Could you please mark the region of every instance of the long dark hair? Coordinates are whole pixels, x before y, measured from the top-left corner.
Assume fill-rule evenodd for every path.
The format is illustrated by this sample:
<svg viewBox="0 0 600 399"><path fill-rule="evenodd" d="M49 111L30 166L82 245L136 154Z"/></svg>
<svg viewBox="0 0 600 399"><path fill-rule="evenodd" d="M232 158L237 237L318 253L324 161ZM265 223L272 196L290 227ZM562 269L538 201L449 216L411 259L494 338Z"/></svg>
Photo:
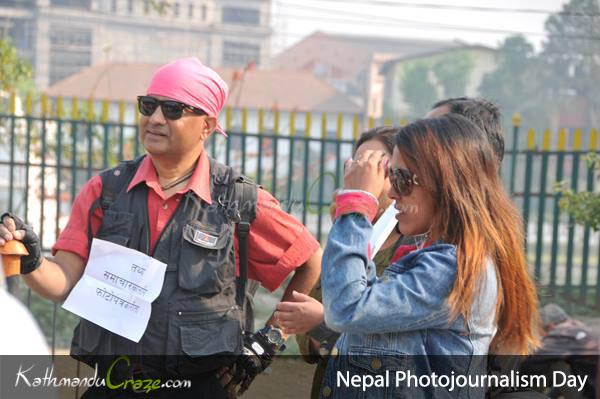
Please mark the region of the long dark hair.
<svg viewBox="0 0 600 399"><path fill-rule="evenodd" d="M497 172L495 155L488 140L480 129L464 117L454 114L448 114L443 117L419 120L402 128L396 138L397 147L408 168L419 176L419 183L433 195L437 210L433 226L440 235L439 239L457 245L457 272L455 282L448 299L453 318L460 314L468 321L478 285L485 271L486 260L490 258L494 261L499 283L496 310L498 329L491 346L491 352L526 354L538 344L538 319L536 289L527 269L524 248L523 222L518 211L506 193Z"/></svg>

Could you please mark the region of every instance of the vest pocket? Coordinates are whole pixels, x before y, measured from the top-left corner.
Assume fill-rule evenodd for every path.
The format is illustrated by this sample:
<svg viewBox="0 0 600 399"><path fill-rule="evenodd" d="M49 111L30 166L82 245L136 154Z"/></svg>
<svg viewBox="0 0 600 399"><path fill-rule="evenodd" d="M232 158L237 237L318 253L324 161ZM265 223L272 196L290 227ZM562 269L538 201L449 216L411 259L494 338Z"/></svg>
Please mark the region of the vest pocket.
<svg viewBox="0 0 600 399"><path fill-rule="evenodd" d="M105 210L101 227L97 233L96 237L103 240L109 241L122 246L127 246L127 245L131 236L133 221L133 214L126 212L120 212L109 210Z"/></svg>
<svg viewBox="0 0 600 399"><path fill-rule="evenodd" d="M236 305L223 310L208 312L177 312L170 318L168 345L168 354L176 353L176 356L168 356L167 364L170 369L178 375L191 375L210 371L232 363L242 351L242 332L240 318L240 311Z"/></svg>
<svg viewBox="0 0 600 399"><path fill-rule="evenodd" d="M233 265L232 248L232 227L227 224L207 227L198 221L190 221L183 228L181 253L178 268L178 283L181 288L200 294L209 295L218 293L235 281L235 269Z"/></svg>

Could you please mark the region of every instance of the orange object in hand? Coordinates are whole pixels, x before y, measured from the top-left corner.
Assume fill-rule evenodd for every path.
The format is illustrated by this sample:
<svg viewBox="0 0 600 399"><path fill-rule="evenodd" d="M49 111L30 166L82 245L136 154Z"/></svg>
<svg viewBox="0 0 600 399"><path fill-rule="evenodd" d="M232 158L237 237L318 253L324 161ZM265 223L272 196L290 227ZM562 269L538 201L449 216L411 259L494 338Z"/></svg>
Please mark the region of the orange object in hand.
<svg viewBox="0 0 600 399"><path fill-rule="evenodd" d="M29 253L24 245L19 241L15 240L11 240L4 245L0 247L0 254L2 259L2 263L4 271L4 275L7 277L20 274L20 259L22 256L29 255Z"/></svg>

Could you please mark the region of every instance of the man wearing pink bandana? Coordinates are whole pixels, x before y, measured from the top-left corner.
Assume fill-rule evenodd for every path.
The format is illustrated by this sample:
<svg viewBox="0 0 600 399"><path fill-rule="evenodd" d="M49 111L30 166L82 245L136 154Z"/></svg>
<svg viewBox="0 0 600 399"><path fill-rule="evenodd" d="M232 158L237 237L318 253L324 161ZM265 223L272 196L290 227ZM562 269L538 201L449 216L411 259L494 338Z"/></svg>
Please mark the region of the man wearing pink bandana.
<svg viewBox="0 0 600 399"><path fill-rule="evenodd" d="M50 260L41 255L38 238L28 225L11 213L3 215L0 225L0 246L10 239L22 240L31 255L24 259L21 269L24 281L41 296L57 302L63 301L84 273L92 239L96 237L146 253L167 265L162 291L154 302L148 326L139 342L134 342L83 319L74 331L71 355L93 367L97 364L101 374L111 369L112 384L127 380L184 378L192 380L192 388L179 390L161 389L152 392L152 397L228 397L239 384L245 389L261 367L250 370L239 359L242 352L264 367L264 353L248 351L257 341L269 355L283 349L283 339L273 317L264 329L252 335L252 311L249 298L253 281L272 291L277 289L290 273L295 272L282 298L291 301L293 291L308 293L319 277L321 256L320 245L302 224L280 209L277 199L231 168L210 158L204 149L204 141L216 131L227 136L216 120L227 99L228 87L218 74L195 58L183 58L163 66L156 71L145 94L137 97L140 117L140 140L147 154L102 172L88 181L75 200L69 221L53 247L54 258ZM127 389L89 388L83 397L146 397L126 385ZM111 368L117 355L127 355L129 360Z"/></svg>

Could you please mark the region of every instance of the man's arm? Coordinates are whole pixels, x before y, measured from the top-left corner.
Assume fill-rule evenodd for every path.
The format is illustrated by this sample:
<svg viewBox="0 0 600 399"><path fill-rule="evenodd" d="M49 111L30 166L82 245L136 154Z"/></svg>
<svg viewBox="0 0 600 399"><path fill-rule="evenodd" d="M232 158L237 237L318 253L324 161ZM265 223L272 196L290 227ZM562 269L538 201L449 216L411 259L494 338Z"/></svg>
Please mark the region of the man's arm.
<svg viewBox="0 0 600 399"><path fill-rule="evenodd" d="M315 285L320 276L321 270L322 249L319 247L307 261L296 269L294 274L283 295L281 301L294 301L292 292L295 291L305 294L309 293ZM267 325L280 326L272 314L267 323Z"/></svg>
<svg viewBox="0 0 600 399"><path fill-rule="evenodd" d="M85 266L83 259L78 255L65 251L58 251L52 261L46 258L44 258L41 264L37 269L30 273L22 275L23 280L32 290L41 296L51 301L60 302L64 301L73 287L79 280L84 272Z"/></svg>

